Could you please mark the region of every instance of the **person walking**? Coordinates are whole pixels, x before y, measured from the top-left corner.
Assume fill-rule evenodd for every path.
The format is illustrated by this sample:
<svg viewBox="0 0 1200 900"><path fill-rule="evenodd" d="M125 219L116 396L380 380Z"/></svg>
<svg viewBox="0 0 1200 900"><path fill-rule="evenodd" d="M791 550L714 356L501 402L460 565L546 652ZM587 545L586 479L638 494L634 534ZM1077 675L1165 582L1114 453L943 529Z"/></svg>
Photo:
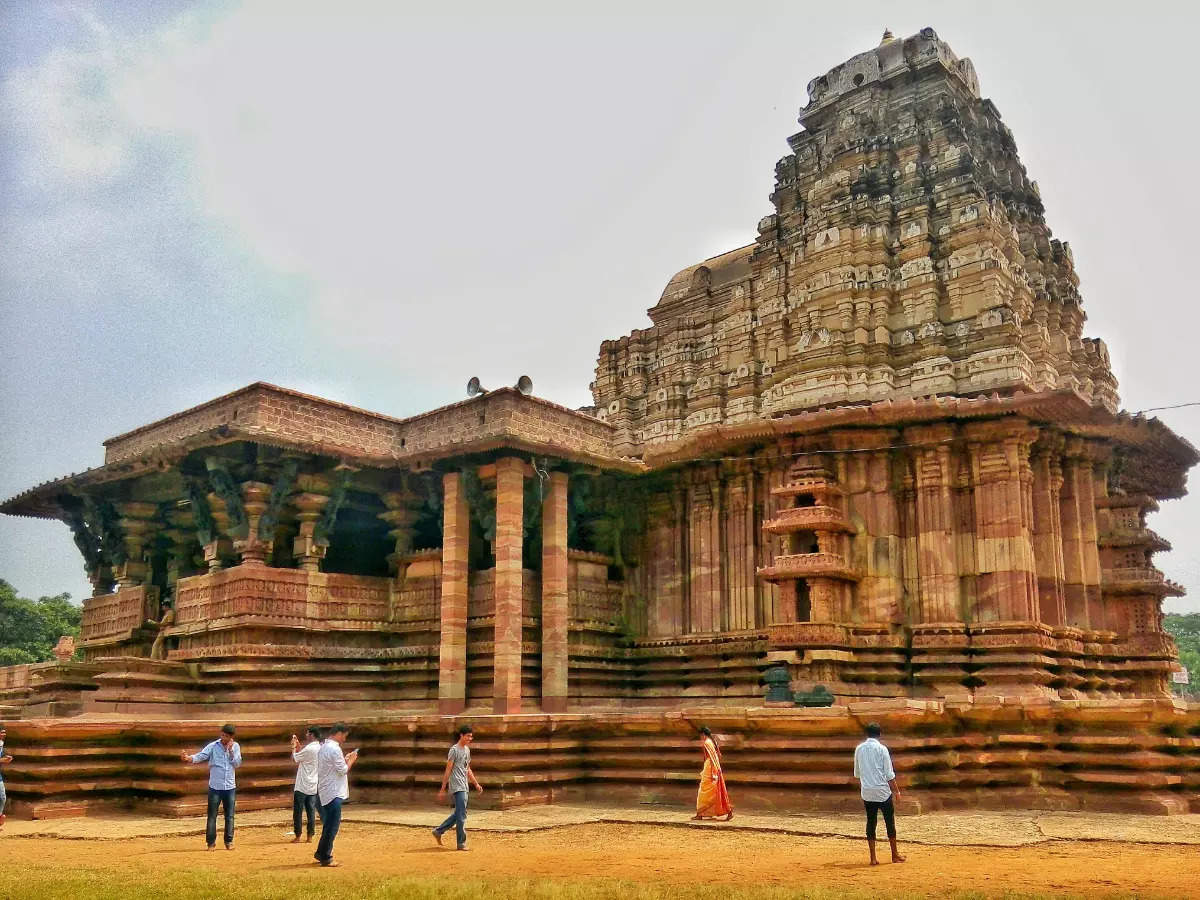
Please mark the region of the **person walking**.
<svg viewBox="0 0 1200 900"><path fill-rule="evenodd" d="M218 739L213 741L197 754L190 754L185 750L180 753L182 761L194 764L207 762L209 766L206 836L207 850L214 850L216 841L216 822L218 806L223 807L224 819L224 843L227 850L233 850L235 820L236 790L235 770L243 763L240 746L235 739L236 730L234 725L228 723L222 726Z"/></svg>
<svg viewBox="0 0 1200 900"><path fill-rule="evenodd" d="M305 746L301 747L300 742L295 733L291 737L292 758L297 765L293 799L293 822L294 838L292 843L300 842L305 815L307 819L307 842L311 842L314 835L318 804L318 787L317 760L321 742L319 726L309 725L305 732Z"/></svg>
<svg viewBox="0 0 1200 900"><path fill-rule="evenodd" d="M733 819L733 810L724 778L720 751L716 741L708 727L701 727L700 732L700 740L704 761L697 795L696 813L692 818L697 820L722 817L727 821Z"/></svg>
<svg viewBox="0 0 1200 900"><path fill-rule="evenodd" d="M483 789L472 771L470 745L473 740L473 730L468 724L458 728L456 743L452 745L449 751L438 796L439 801L444 801L448 786L453 798L454 811L443 823L431 831L438 845L442 845L442 835L452 827L456 828L457 850L462 851L468 850L465 827L469 786L473 785L481 794Z"/></svg>
<svg viewBox="0 0 1200 900"><path fill-rule="evenodd" d="M5 810L6 804L6 789L3 774L3 767L12 763L12 755L7 755L5 750L6 730L3 724L0 724L0 828L2 828L6 820Z"/></svg>
<svg viewBox="0 0 1200 900"><path fill-rule="evenodd" d="M349 798L348 775L358 757L358 749L343 754L342 745L349 733L349 726L344 723L335 723L330 729L319 749L317 759L318 797L321 804L321 814L322 824L321 835L314 857L321 866L334 867L340 865L333 859L333 846L340 828L343 802Z"/></svg>
<svg viewBox="0 0 1200 900"><path fill-rule="evenodd" d="M897 785L889 751L880 741L881 729L878 724L870 723L865 727L866 739L856 747L854 758L854 777L860 781L860 791L866 813L866 835L868 842L871 866L879 864L876 854L877 815L882 812L894 863L905 862L905 857L898 852L893 800L900 798L900 791Z"/></svg>

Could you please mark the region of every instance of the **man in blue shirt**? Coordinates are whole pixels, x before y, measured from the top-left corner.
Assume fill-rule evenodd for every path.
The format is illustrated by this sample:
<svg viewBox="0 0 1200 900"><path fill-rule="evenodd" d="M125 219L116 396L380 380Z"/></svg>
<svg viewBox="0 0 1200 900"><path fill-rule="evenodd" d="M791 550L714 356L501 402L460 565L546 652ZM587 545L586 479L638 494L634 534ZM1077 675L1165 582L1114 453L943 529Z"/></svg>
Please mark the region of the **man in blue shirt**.
<svg viewBox="0 0 1200 900"><path fill-rule="evenodd" d="M226 849L233 850L235 815L235 793L236 789L235 770L243 763L239 744L234 739L236 728L231 724L224 724L217 740L213 741L197 754L190 754L183 750L180 757L184 762L193 763L208 762L209 775L206 835L207 850L215 850L216 834L216 822L218 806L224 807L224 840Z"/></svg>

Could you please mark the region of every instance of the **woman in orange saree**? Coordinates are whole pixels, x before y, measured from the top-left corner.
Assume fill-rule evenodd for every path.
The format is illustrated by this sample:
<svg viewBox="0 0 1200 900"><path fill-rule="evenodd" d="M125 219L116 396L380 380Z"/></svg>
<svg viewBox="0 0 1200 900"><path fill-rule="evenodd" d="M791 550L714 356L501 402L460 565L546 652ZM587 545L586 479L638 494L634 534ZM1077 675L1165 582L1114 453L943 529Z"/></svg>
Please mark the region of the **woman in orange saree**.
<svg viewBox="0 0 1200 900"><path fill-rule="evenodd" d="M724 779L719 748L708 727L701 727L700 741L704 758L704 766L701 774L694 819L715 818L723 816L727 821L733 818L733 811Z"/></svg>

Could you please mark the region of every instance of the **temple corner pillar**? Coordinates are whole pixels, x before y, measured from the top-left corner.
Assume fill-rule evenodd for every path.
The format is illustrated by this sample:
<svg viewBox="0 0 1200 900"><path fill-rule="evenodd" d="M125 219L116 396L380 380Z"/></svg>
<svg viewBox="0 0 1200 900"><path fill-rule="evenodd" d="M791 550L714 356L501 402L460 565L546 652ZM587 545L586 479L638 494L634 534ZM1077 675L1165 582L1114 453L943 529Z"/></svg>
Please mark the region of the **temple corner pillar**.
<svg viewBox="0 0 1200 900"><path fill-rule="evenodd" d="M542 510L542 666L542 708L544 712L566 712L568 705L568 573L567 540L568 478L566 472L552 472Z"/></svg>
<svg viewBox="0 0 1200 900"><path fill-rule="evenodd" d="M524 480L526 464L518 458L506 457L496 461L496 517L494 551L495 561L495 615L493 712L497 714L515 714L521 711L523 565L522 564Z"/></svg>
<svg viewBox="0 0 1200 900"><path fill-rule="evenodd" d="M450 472L443 476L444 501L443 518L443 541L440 610L440 635L438 689L438 713L444 715L454 715L462 712L466 707L467 620L468 590L469 512L460 472Z"/></svg>

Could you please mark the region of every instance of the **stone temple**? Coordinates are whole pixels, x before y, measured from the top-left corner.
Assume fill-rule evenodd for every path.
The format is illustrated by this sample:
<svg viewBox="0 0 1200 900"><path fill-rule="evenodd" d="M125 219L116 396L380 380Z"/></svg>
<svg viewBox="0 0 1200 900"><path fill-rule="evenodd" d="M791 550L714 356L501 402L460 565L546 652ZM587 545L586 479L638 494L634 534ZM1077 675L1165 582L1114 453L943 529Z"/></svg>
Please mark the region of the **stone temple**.
<svg viewBox="0 0 1200 900"><path fill-rule="evenodd" d="M675 273L649 313L651 326L601 344L590 409L570 410L530 395L526 382L401 420L259 383L106 441L103 466L30 489L0 505L4 513L62 520L71 528L95 590L85 601L80 660L0 669L0 707L21 757L7 775L17 809L44 816L126 804L179 813L202 804L202 775L175 762L177 746L238 721L247 758L238 794L243 809L290 802L290 758L279 747L309 719L351 718L364 748L358 795L392 802L423 795L437 784L452 716L476 722L479 755L501 804L624 795L669 800L694 790L693 728L705 723L724 733L734 802L793 808L857 803L847 757L865 720L884 723L913 808L977 805L1200 811L1200 709L1169 698L1175 648L1161 626L1161 599L1181 592L1151 561L1168 544L1145 524L1160 500L1181 497L1197 451L1157 420L1123 413L1104 343L1084 336L1084 311L1069 245L1051 236L1038 191L972 66L927 29L861 53L813 80L754 242Z"/></svg>

